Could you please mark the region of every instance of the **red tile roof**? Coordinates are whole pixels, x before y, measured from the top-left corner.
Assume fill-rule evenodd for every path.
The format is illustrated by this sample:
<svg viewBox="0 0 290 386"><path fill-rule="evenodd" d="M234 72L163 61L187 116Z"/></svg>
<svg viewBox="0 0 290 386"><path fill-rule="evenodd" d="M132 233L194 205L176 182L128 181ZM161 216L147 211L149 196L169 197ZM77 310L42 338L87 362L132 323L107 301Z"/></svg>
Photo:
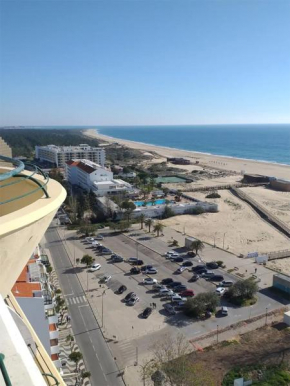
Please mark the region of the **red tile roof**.
<svg viewBox="0 0 290 386"><path fill-rule="evenodd" d="M83 163L84 162L79 162L78 165L76 165L78 168L84 171L89 174L95 171L95 168L92 167L88 165Z"/></svg>
<svg viewBox="0 0 290 386"><path fill-rule="evenodd" d="M41 286L40 283L36 283L16 282L12 288L12 292L15 297L33 297L33 291L39 291L41 290Z"/></svg>
<svg viewBox="0 0 290 386"><path fill-rule="evenodd" d="M52 323L53 324L49 324L49 331L56 331L57 329L56 324Z"/></svg>
<svg viewBox="0 0 290 386"><path fill-rule="evenodd" d="M58 354L51 354L51 357L52 361L55 361L59 359L59 358Z"/></svg>
<svg viewBox="0 0 290 386"><path fill-rule="evenodd" d="M66 164L70 166L77 166L78 164L79 162L80 164L80 161L76 161L70 160L65 162L67 163Z"/></svg>

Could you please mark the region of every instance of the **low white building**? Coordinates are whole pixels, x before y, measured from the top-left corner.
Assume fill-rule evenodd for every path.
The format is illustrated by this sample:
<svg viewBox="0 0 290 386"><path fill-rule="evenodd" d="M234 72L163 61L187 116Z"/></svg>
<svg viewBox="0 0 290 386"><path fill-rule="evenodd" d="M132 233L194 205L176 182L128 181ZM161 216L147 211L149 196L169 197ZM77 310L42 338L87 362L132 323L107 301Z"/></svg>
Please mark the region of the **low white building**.
<svg viewBox="0 0 290 386"><path fill-rule="evenodd" d="M191 202L189 203L182 203L168 204L167 206L172 210L175 215L188 214L194 213L197 208L202 208L204 212L218 212L218 205L214 203L204 202ZM163 204L161 205L138 207L133 211L133 217L137 218L142 214L149 218L160 217L162 216L165 210L166 205Z"/></svg>
<svg viewBox="0 0 290 386"><path fill-rule="evenodd" d="M91 190L98 196L112 195L133 190L132 186L128 183L122 180L118 179L113 179L113 174L110 170L95 163L88 160L82 159L80 160L71 160L66 162L66 177L69 182L73 185L77 185L87 191Z"/></svg>

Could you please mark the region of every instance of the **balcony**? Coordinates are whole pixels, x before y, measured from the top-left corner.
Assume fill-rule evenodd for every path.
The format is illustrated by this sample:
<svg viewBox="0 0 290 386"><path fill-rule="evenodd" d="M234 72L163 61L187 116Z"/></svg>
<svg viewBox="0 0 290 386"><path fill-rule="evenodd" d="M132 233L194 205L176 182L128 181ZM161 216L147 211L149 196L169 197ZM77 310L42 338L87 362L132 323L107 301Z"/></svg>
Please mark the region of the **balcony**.
<svg viewBox="0 0 290 386"><path fill-rule="evenodd" d="M7 295L33 252L34 248L40 241L53 218L57 210L63 202L66 196L66 192L60 184L50 178L38 168L30 164L25 166L21 161L17 161L6 157L0 156L0 262L1 267L0 278L0 294L4 297Z"/></svg>

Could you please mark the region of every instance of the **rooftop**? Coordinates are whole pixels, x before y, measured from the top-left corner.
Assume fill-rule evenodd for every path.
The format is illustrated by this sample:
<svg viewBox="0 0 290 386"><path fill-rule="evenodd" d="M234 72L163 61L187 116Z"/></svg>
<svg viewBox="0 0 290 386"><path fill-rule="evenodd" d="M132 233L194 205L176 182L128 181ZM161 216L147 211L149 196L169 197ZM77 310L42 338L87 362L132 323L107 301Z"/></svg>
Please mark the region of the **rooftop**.
<svg viewBox="0 0 290 386"><path fill-rule="evenodd" d="M70 152L87 151L98 150L103 151L105 150L98 147L91 147L90 145L86 144L81 144L77 146L59 146L51 144L52 145L41 146L37 146L38 149L46 149L57 153L58 152Z"/></svg>

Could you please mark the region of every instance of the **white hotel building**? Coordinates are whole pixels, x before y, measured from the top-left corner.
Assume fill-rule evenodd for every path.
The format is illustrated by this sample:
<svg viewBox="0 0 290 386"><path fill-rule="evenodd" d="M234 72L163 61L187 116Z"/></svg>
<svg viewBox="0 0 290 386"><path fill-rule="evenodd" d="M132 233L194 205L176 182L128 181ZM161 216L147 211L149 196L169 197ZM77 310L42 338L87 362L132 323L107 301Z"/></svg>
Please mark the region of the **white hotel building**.
<svg viewBox="0 0 290 386"><path fill-rule="evenodd" d="M81 144L78 146L58 146L54 145L40 146L35 146L35 158L44 161L49 162L53 164L57 167L64 168L67 161L74 159L86 159L94 162L104 167L106 158L106 154L104 149L90 146L86 144Z"/></svg>
<svg viewBox="0 0 290 386"><path fill-rule="evenodd" d="M73 185L77 185L87 191L92 190L97 196L114 195L119 193L132 191L134 190L130 184L122 180L113 178L113 172L106 168L102 167L98 164L91 161L84 159L79 160L70 160L66 162L65 169L66 177L68 181Z"/></svg>

